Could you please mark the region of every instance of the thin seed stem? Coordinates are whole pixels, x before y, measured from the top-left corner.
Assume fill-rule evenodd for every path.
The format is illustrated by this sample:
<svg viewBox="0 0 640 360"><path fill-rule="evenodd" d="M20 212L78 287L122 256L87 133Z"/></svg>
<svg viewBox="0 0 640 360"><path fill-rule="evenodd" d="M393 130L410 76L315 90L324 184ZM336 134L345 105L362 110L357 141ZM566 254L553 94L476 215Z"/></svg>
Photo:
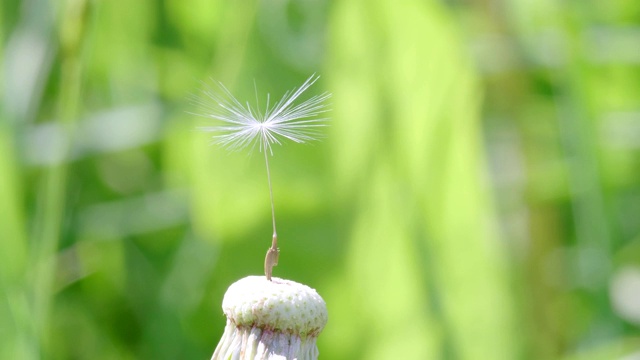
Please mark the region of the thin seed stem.
<svg viewBox="0 0 640 360"><path fill-rule="evenodd" d="M267 176L268 178L268 183L270 195L272 218L273 234L274 240L277 236L276 227L275 213L273 195L272 185L269 164L267 150L265 147L264 152L265 160ZM277 239L274 245L277 246Z"/></svg>
<svg viewBox="0 0 640 360"><path fill-rule="evenodd" d="M272 187L269 164L267 150L268 152L268 145L265 139L262 149L264 153L269 188L271 204L272 220L273 230L272 245L268 250L265 259L264 269L267 280L271 280L272 274L272 270L273 266L277 265L279 256L279 250L277 246L277 237L275 216L275 212Z"/></svg>

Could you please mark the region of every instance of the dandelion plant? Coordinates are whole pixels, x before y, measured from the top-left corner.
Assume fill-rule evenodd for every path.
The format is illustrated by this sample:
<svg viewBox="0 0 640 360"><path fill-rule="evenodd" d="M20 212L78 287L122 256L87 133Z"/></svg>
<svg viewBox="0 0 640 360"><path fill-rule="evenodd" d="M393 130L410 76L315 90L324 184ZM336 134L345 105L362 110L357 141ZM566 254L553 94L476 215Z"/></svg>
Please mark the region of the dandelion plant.
<svg viewBox="0 0 640 360"><path fill-rule="evenodd" d="M221 125L200 128L205 131L214 132L213 142L231 150L240 150L248 148L253 151L256 147L264 156L270 199L273 231L271 246L268 250L265 258L264 269L265 275L269 281L272 276L272 267L278 264L279 253L273 192L269 162L269 155L273 156L273 144L281 145L284 140L288 140L299 143L317 140L319 136L319 128L325 126L326 119L320 116L328 110L325 102L331 95L327 92L313 96L305 101L294 105L295 100L305 91L317 81L319 77L314 74L305 81L299 88L287 91L279 101L272 104L268 93L265 106L262 110L259 105L258 96L256 90L256 106L251 106L248 101L244 104L237 100L222 83L216 81L217 89L207 88L204 93L208 99L199 99L198 103L203 106L208 112L205 116L221 122Z"/></svg>
<svg viewBox="0 0 640 360"><path fill-rule="evenodd" d="M264 268L265 276L249 276L239 280L230 286L225 294L222 307L228 322L224 333L213 355L211 360L244 359L283 359L316 360L318 356L316 338L327 322L327 311L325 302L314 289L296 282L272 277L272 270L278 263L279 253L274 200L269 161L269 157L273 155L273 144L281 145L286 139L300 144L319 138L319 128L325 125L324 113L328 111L326 101L331 95L326 92L296 104L295 101L320 78L312 74L300 87L286 92L280 100L272 103L268 93L264 107L260 107L256 90L256 106L238 101L223 84L218 82L204 91L205 98L195 99L207 112L205 116L222 123L209 127L203 127L202 130L214 132L213 142L230 150L257 149L264 154L264 158L271 206L272 240L265 257Z"/></svg>
<svg viewBox="0 0 640 360"><path fill-rule="evenodd" d="M328 318L326 304L314 289L296 282L275 277L271 281L261 276L248 276L232 284L225 294L222 305L227 321L223 335L214 352L212 360L244 359L259 360L316 360L318 356L316 339L326 324Z"/></svg>

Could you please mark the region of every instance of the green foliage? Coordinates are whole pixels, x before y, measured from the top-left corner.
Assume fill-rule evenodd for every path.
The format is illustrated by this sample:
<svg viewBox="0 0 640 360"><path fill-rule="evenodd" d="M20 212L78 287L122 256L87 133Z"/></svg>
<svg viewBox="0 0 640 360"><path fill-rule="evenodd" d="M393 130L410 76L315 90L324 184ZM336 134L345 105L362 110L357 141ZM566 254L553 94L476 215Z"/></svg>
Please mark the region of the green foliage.
<svg viewBox="0 0 640 360"><path fill-rule="evenodd" d="M630 355L640 347L637 288L640 281L640 155L640 59L637 52L640 6L634 2L577 2L545 1L443 2L410 0L280 1L264 0L15 1L0 3L0 53L2 57L0 112L0 359L201 359L210 356L225 327L220 304L227 286L243 276L262 273L264 255L271 242L270 204L262 154L228 153L195 128L210 122L193 114L205 111L188 100L211 78L224 82L238 98L253 101L256 91L277 98L315 72L323 77L308 91L333 93L327 137L314 145L275 147L271 165L281 253L274 275L314 286L328 303L329 323L317 342L323 359L612 359Z"/></svg>

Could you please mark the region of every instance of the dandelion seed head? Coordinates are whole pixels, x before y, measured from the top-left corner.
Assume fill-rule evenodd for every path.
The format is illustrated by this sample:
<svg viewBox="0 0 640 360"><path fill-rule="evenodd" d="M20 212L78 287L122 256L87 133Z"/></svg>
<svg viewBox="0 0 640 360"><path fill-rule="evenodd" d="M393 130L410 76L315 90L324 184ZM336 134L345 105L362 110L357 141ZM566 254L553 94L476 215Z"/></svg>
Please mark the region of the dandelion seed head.
<svg viewBox="0 0 640 360"><path fill-rule="evenodd" d="M214 82L215 87L205 86L204 97L196 97L192 100L204 109L205 113L199 115L221 122L220 125L199 128L204 131L213 132L213 142L231 150L238 150L248 148L254 149L257 147L259 151L267 151L272 154L272 145L276 144L281 145L283 141L288 140L298 143L303 143L316 140L321 136L319 129L326 125L327 118L322 116L328 109L326 102L332 95L327 92L313 96L302 102L294 103L303 93L320 78L314 74L310 77L299 87L286 92L280 100L272 104L270 95L267 94L265 105L262 110L257 100L257 89L255 107L247 102L243 104L220 82Z"/></svg>

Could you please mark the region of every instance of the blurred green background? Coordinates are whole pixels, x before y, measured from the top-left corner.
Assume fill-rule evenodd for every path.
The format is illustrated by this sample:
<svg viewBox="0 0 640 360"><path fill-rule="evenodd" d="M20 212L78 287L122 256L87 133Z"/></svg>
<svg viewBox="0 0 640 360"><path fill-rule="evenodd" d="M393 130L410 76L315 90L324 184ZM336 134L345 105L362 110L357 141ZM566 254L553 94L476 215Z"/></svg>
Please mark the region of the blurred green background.
<svg viewBox="0 0 640 360"><path fill-rule="evenodd" d="M0 3L0 340L0 359L209 359L224 329L221 300L228 285L245 275L260 274L271 233L266 176L261 156L223 151L195 127L212 124L189 113L202 110L188 100L210 79L222 81L239 98L254 101L254 81L260 93L278 97L316 72L322 77L305 96L331 91L331 122L321 143L276 147L271 162L281 255L273 274L315 287L328 303L330 320L318 343L322 359L639 359L640 351L640 1L396 0L232 0L70 0L66 1L10 0Z"/></svg>

